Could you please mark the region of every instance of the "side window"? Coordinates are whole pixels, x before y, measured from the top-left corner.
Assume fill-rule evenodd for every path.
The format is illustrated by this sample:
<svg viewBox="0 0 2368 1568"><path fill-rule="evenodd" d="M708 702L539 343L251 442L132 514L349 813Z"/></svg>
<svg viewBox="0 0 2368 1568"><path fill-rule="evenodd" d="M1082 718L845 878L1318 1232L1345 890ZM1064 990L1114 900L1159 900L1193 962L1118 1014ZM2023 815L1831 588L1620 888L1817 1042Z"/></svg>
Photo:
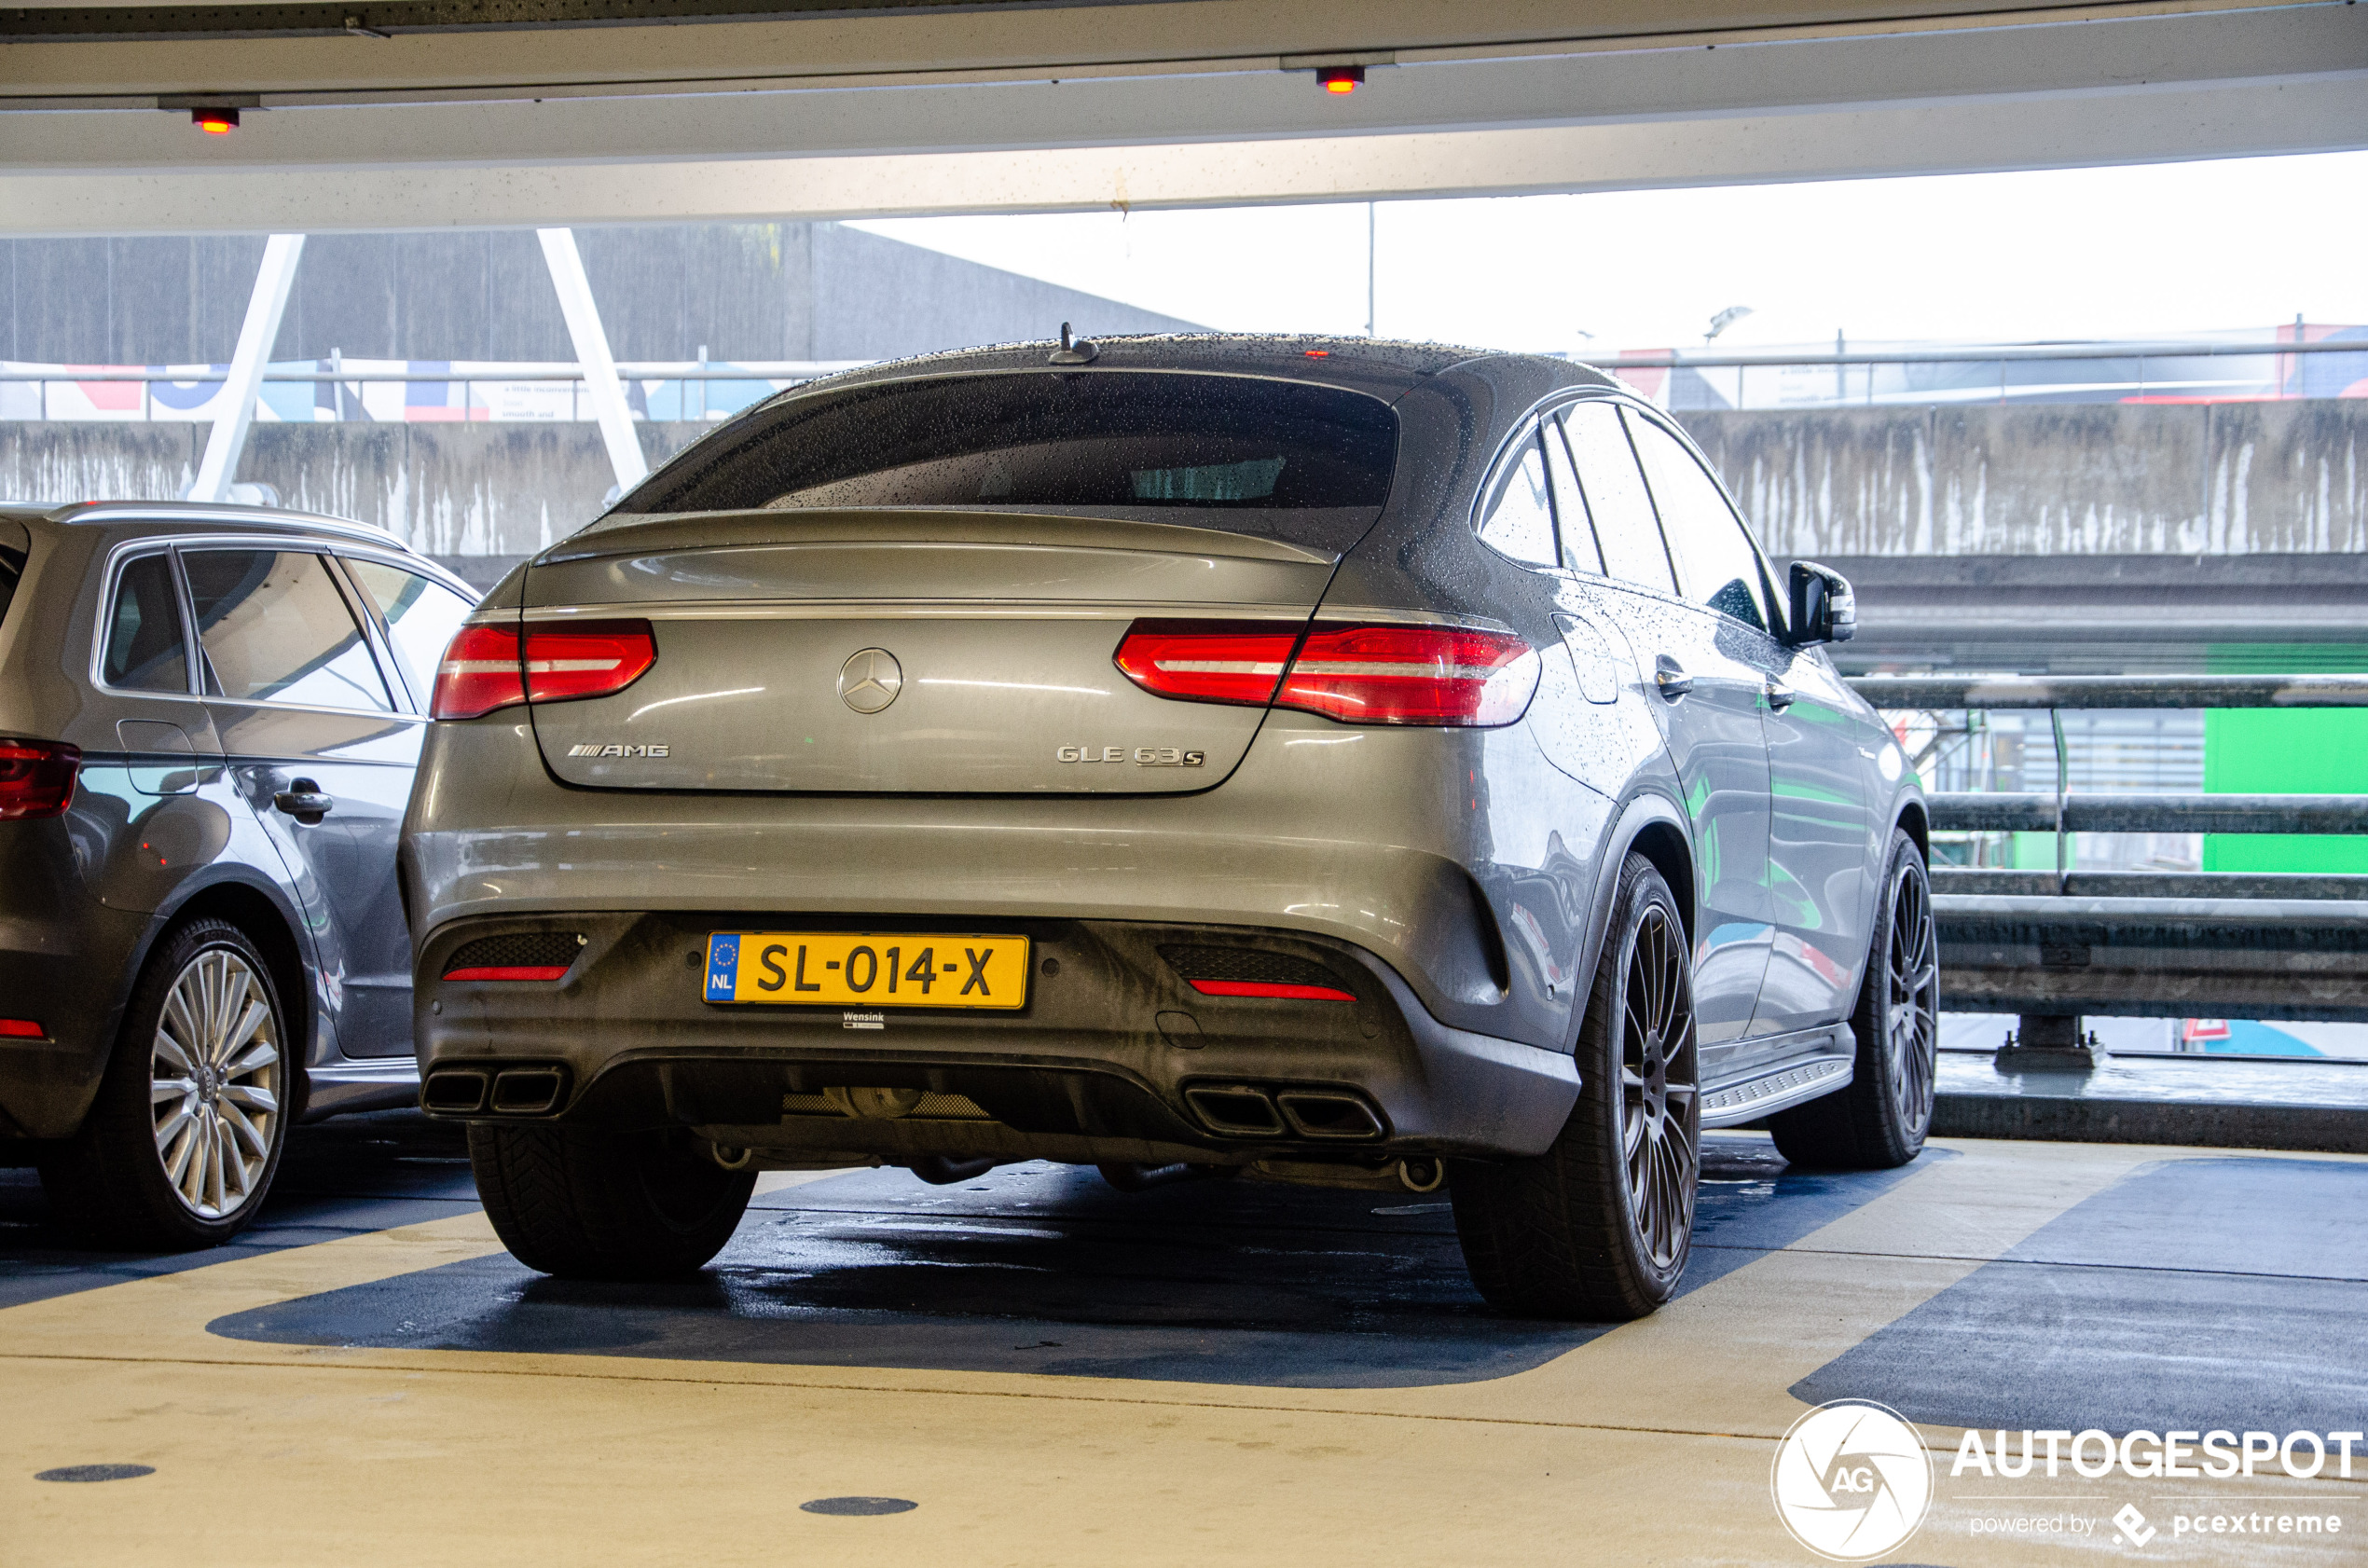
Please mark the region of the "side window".
<svg viewBox="0 0 2368 1568"><path fill-rule="evenodd" d="M1740 520L1706 471L1676 438L1649 420L1630 414L1628 422L1679 572L1683 596L1766 631L1771 626L1758 558Z"/></svg>
<svg viewBox="0 0 2368 1568"><path fill-rule="evenodd" d="M1479 531L1482 541L1511 558L1527 564L1549 568L1560 565L1544 449L1535 428L1531 428L1499 476Z"/></svg>
<svg viewBox="0 0 2368 1568"><path fill-rule="evenodd" d="M1564 567L1596 574L1604 572L1601 551L1595 539L1586 505L1558 420L1547 419L1542 429L1555 512L1559 521Z"/></svg>
<svg viewBox="0 0 2368 1568"><path fill-rule="evenodd" d="M1591 518L1606 575L1662 592L1674 593L1675 587L1659 524L1616 406L1607 402L1594 401L1578 404L1563 413L1563 424Z"/></svg>
<svg viewBox="0 0 2368 1568"><path fill-rule="evenodd" d="M322 557L307 553L257 550L203 550L184 554L202 651L223 697L391 712L392 705L365 641Z"/></svg>
<svg viewBox="0 0 2368 1568"><path fill-rule="evenodd" d="M117 688L184 694L189 693L182 616L168 556L158 554L141 557L126 564L119 574L108 619L103 668L106 683Z"/></svg>
<svg viewBox="0 0 2368 1568"><path fill-rule="evenodd" d="M441 655L472 607L466 600L423 576L387 564L350 558L346 564L370 598L387 626L388 639L423 710L427 706Z"/></svg>

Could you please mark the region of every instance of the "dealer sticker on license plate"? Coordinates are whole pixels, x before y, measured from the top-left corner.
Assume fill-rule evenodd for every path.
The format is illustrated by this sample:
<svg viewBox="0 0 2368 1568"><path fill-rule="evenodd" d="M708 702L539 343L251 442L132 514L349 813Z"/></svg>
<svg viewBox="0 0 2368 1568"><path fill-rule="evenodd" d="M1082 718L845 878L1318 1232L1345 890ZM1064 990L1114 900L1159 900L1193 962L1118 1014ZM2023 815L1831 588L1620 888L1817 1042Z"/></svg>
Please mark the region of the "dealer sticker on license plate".
<svg viewBox="0 0 2368 1568"><path fill-rule="evenodd" d="M768 1003L821 1006L1015 1009L1025 1006L1029 957L1028 938L924 933L728 932L709 935L704 997L709 1002Z"/></svg>

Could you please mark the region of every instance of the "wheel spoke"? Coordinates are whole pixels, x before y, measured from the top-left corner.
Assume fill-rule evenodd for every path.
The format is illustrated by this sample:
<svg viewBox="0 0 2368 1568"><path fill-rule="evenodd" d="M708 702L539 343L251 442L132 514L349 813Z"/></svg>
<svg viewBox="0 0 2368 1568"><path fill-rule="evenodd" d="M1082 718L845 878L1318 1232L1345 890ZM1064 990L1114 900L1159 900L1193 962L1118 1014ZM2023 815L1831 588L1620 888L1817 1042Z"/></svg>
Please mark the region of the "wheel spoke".
<svg viewBox="0 0 2368 1568"><path fill-rule="evenodd" d="M281 1057L276 1045L267 1039L255 1044L241 1056L225 1067L225 1076L233 1079L243 1078L276 1064Z"/></svg>
<svg viewBox="0 0 2368 1568"><path fill-rule="evenodd" d="M268 1148L261 1131L238 1106L226 1101L219 1109L227 1128L235 1135L237 1142L244 1146L247 1153L258 1159L266 1153Z"/></svg>
<svg viewBox="0 0 2368 1568"><path fill-rule="evenodd" d="M226 1034L218 1059L226 1064L241 1051L269 1019L268 1010L258 1000L249 999L233 1027Z"/></svg>

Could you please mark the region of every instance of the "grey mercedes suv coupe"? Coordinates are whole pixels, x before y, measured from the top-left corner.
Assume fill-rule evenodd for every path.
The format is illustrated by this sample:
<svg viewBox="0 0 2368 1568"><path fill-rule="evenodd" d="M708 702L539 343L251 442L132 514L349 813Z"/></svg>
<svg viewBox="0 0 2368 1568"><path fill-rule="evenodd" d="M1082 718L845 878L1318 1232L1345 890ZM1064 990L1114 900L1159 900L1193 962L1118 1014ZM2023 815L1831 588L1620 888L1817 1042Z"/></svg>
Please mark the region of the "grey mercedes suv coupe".
<svg viewBox="0 0 2368 1568"><path fill-rule="evenodd" d="M730 1237L759 1170L891 1163L941 1181L1026 1158L1097 1165L1122 1188L1189 1174L1428 1191L1445 1183L1475 1283L1510 1313L1601 1320L1638 1316L1669 1297L1687 1260L1702 1128L1767 1121L1795 1161L1892 1166L1918 1153L1931 1116L1936 986L1921 792L1892 736L1820 651L1852 626L1848 585L1815 564L1775 574L1686 436L1614 380L1570 363L1352 339L1172 337L1018 346L885 364L784 393L717 429L494 590L446 654L403 846L425 1107L467 1122L477 1183L501 1237L530 1266L565 1275L628 1277L698 1268Z"/></svg>
<svg viewBox="0 0 2368 1568"><path fill-rule="evenodd" d="M277 510L169 503L115 503L0 511L0 1162L38 1165L54 1214L89 1239L133 1246L198 1246L227 1240L253 1218L271 1183L290 1120L409 1101L418 1092L411 1037L410 944L394 883L396 841L441 653L475 599L469 588L378 529Z"/></svg>

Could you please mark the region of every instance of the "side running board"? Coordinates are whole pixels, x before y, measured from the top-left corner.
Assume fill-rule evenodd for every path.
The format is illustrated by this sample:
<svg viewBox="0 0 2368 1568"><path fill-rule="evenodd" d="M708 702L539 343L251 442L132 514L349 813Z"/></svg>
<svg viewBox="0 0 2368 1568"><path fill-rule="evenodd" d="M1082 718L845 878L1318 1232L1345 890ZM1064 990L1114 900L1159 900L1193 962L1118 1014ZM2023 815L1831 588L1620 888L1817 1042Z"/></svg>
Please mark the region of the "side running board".
<svg viewBox="0 0 2368 1568"><path fill-rule="evenodd" d="M1797 1062L1704 1093L1700 1123L1705 1130L1738 1125L1845 1087L1853 1080L1853 1059L1845 1055Z"/></svg>

